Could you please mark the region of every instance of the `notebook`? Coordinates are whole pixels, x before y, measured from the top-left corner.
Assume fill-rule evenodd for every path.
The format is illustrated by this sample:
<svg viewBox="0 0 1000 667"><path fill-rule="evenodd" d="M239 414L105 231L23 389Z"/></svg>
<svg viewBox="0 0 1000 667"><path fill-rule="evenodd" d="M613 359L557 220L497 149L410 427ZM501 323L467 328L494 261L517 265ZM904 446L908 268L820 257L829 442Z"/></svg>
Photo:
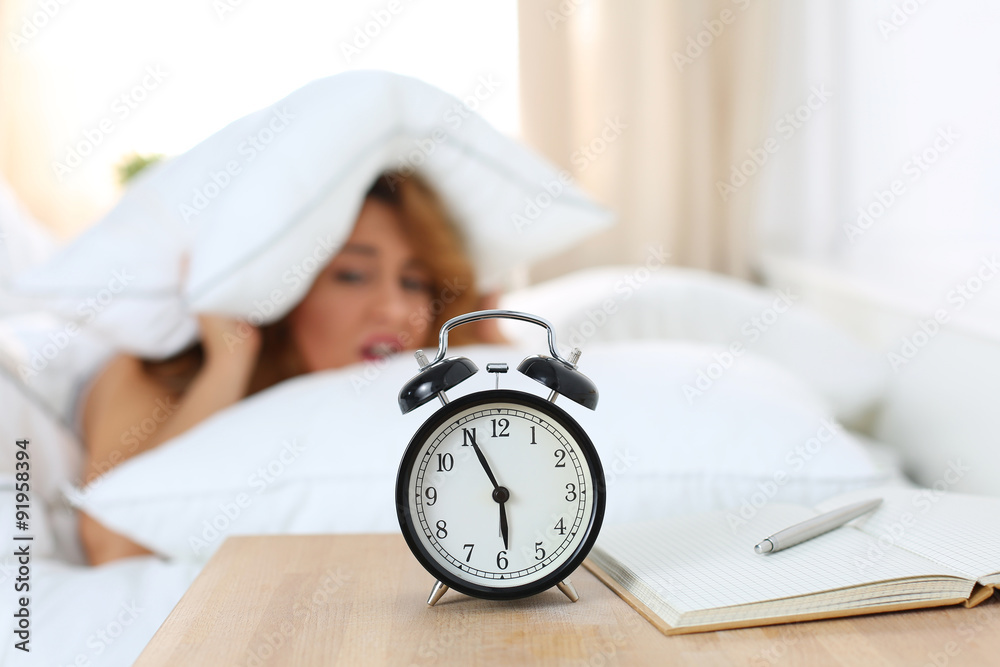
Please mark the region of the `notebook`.
<svg viewBox="0 0 1000 667"><path fill-rule="evenodd" d="M812 508L770 502L758 508L745 503L742 509L605 527L584 565L667 635L957 604L971 607L989 598L1000 583L1000 499L894 487L867 489L838 496ZM840 528L787 549L762 556L754 552L754 545L773 533L817 514L878 496L885 500L877 510Z"/></svg>

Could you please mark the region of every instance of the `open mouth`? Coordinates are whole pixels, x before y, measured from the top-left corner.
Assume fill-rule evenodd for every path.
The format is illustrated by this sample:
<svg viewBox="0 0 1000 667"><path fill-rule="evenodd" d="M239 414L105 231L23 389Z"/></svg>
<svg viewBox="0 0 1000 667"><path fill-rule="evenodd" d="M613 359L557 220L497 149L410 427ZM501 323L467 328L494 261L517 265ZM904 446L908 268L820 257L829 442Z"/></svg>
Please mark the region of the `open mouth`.
<svg viewBox="0 0 1000 667"><path fill-rule="evenodd" d="M379 340L367 344L361 348L361 355L364 360L374 360L384 358L401 351L402 347L398 341L394 340Z"/></svg>

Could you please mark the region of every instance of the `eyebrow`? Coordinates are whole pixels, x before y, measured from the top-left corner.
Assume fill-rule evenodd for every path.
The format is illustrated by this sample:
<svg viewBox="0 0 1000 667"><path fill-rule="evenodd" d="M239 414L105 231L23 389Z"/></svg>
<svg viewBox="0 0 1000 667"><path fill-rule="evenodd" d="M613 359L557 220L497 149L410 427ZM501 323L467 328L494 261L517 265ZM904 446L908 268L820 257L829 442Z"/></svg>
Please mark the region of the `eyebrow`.
<svg viewBox="0 0 1000 667"><path fill-rule="evenodd" d="M348 244L343 247L341 251L372 256L379 254L376 248L372 246L359 244Z"/></svg>
<svg viewBox="0 0 1000 667"><path fill-rule="evenodd" d="M374 257L378 256L378 249L373 246L353 243L355 244L346 244L340 251L344 252ZM424 262L416 258L411 258L406 263L405 268L417 268L426 270L427 268Z"/></svg>

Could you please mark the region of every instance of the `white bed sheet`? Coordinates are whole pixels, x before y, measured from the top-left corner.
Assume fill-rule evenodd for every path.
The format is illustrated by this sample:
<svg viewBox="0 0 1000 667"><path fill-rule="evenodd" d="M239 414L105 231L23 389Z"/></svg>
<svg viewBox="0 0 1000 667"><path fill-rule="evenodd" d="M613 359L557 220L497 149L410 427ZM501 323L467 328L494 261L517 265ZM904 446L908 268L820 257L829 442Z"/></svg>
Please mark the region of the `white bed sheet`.
<svg viewBox="0 0 1000 667"><path fill-rule="evenodd" d="M124 667L132 664L194 579L201 566L190 562L168 562L154 556L143 556L120 560L100 567L71 565L54 558L37 558L30 561L30 632L29 653L18 650L8 634L0 649L0 665L12 667ZM19 565L9 555L0 566L0 584L5 592L0 598L0 614L7 619L13 618L17 603L12 592Z"/></svg>

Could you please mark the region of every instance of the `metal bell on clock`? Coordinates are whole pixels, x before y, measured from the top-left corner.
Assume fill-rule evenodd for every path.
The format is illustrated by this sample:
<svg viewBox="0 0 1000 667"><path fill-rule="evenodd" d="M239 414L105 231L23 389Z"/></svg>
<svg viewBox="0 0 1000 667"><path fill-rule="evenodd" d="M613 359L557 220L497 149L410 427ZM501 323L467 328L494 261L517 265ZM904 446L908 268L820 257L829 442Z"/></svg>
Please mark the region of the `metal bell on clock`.
<svg viewBox="0 0 1000 667"><path fill-rule="evenodd" d="M549 388L552 392L547 400L554 401L557 395L561 395L591 410L596 410L599 396L596 386L591 379L576 369L575 364L580 355L580 349L575 349L568 360L569 364L562 360L544 355L534 355L526 358L518 365L518 371Z"/></svg>
<svg viewBox="0 0 1000 667"><path fill-rule="evenodd" d="M405 414L438 397L443 403L447 402L444 392L456 386L478 372L478 366L467 357L453 357L430 363L420 350L417 357L422 370L404 385L398 396L398 403L402 413Z"/></svg>

